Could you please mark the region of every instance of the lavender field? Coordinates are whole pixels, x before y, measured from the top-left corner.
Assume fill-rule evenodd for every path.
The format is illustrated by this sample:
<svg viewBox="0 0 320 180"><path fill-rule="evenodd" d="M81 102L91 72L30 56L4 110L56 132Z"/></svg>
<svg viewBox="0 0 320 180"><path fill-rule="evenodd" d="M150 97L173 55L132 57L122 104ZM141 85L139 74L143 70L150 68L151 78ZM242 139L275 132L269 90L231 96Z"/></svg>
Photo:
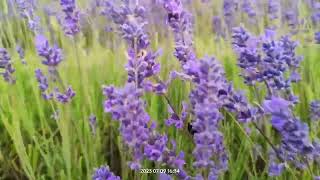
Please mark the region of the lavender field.
<svg viewBox="0 0 320 180"><path fill-rule="evenodd" d="M91 180L169 180L173 179L194 180L320 180L320 0L0 0L0 179L7 180Z"/></svg>

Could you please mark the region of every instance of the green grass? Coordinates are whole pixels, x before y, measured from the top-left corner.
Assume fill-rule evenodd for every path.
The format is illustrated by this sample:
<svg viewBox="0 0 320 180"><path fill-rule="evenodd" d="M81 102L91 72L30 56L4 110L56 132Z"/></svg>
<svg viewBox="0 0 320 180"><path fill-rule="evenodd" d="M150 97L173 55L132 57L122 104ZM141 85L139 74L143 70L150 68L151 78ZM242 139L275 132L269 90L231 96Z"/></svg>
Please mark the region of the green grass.
<svg viewBox="0 0 320 180"><path fill-rule="evenodd" d="M90 27L84 36L78 38L76 46L70 38L64 36L58 25L54 24L55 34L60 46L63 48L65 57L59 68L64 83L72 85L77 94L72 103L65 105L47 102L41 98L34 72L36 68L46 69L37 55L33 46L33 34L29 32L25 23L15 19L0 21L0 47L9 48L16 70L14 74L18 82L14 85L9 85L0 79L0 179L28 179L33 180L62 179L77 180L90 179L94 168L106 164L110 166L113 171L124 179L155 179L154 175L142 175L127 168L126 161L131 158L122 145L118 130L118 123L111 120L110 115L104 113L102 105L104 98L102 94L102 85L109 85L122 86L126 79L126 73L124 69L125 59L125 45L118 37L109 33L101 32ZM267 161L267 144L259 134L246 135L243 127L230 115L226 114L222 129L225 136L225 141L229 156L229 170L221 179L269 179L266 173L267 168L258 169L254 161L253 148L258 144L265 148L260 154ZM311 137L319 136L319 129L315 127L315 123L310 121L308 117L309 112L308 105L312 99L320 99L320 46L304 41L305 35L299 35L294 37L302 42L298 52L305 57L301 70L303 80L293 88L299 96L301 102L296 109L296 114L312 127ZM195 34L195 45L197 53L201 57L206 54L216 56L225 67L227 78L234 83L235 87L248 93L248 97L253 98L253 91L247 88L242 82L236 63L236 59L229 42L214 41L214 36L210 31L210 27L204 27L200 24L210 21L204 17L199 17ZM147 110L153 119L157 121L160 132L164 132L177 141L178 149L186 152L187 170L194 172L191 165L193 144L189 138L182 132L164 126L164 121L167 116L167 107L165 98L148 93L145 97L147 105ZM167 78L170 70L179 68L177 61L172 55L173 49L172 38L162 38L161 35L152 34L153 48L163 48L163 53L160 59L162 70L161 74L162 78ZM181 101L187 100L190 84L177 80L169 87L169 98L177 109L181 109ZM303 172L292 169L288 170L281 176L274 179L312 179L312 175L320 175L320 170L312 166L312 174L307 171ZM27 65L22 65L14 49L18 41L26 48L26 55ZM95 135L91 132L88 119L90 114L96 114L98 121L97 131ZM270 126L267 126L267 131L270 138L275 138ZM56 120L50 116L58 110L60 119ZM81 75L78 70L77 61L81 63ZM149 161L143 164L149 167L154 166ZM0 4L0 10L6 6ZM312 33L305 36L311 37Z"/></svg>

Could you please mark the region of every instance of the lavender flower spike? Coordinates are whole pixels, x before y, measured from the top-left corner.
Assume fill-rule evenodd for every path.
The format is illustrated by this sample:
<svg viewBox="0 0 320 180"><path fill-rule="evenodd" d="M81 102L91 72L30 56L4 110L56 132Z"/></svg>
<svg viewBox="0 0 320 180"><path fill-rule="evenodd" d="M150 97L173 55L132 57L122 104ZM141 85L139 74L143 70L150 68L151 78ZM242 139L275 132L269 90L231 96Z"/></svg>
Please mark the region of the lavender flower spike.
<svg viewBox="0 0 320 180"><path fill-rule="evenodd" d="M76 10L76 1L74 0L60 0L60 4L64 13L64 17L62 23L63 29L66 35L74 36L75 35L80 31L79 22L80 14L78 10Z"/></svg>
<svg viewBox="0 0 320 180"><path fill-rule="evenodd" d="M310 107L311 113L310 111L310 116L312 120L320 120L320 101L314 101L310 103Z"/></svg>
<svg viewBox="0 0 320 180"><path fill-rule="evenodd" d="M0 48L0 75L2 75L5 81L11 84L14 84L15 82L15 80L12 75L15 71L15 70L12 65L11 58L7 50L3 48Z"/></svg>
<svg viewBox="0 0 320 180"><path fill-rule="evenodd" d="M42 63L50 67L55 67L61 62L63 58L62 51L57 45L55 45L52 47L51 48L49 42L44 35L37 35L36 38L35 42L37 51L39 56L43 57L43 59Z"/></svg>
<svg viewBox="0 0 320 180"><path fill-rule="evenodd" d="M115 175L110 171L109 166L101 166L101 167L96 169L92 177L92 180L118 180L122 179L120 177Z"/></svg>
<svg viewBox="0 0 320 180"><path fill-rule="evenodd" d="M66 93L60 93L58 89L56 89L56 93L55 95L57 100L62 103L64 104L70 102L75 95L75 93L71 87L70 85L65 92Z"/></svg>
<svg viewBox="0 0 320 180"><path fill-rule="evenodd" d="M53 93L48 93L48 90L49 86L47 78L42 72L40 69L36 69L35 71L35 75L37 79L39 85L38 85L40 90L42 94L42 96L45 100L49 100L53 98Z"/></svg>
<svg viewBox="0 0 320 180"><path fill-rule="evenodd" d="M320 31L318 32L316 32L315 35L315 40L316 44L320 44Z"/></svg>

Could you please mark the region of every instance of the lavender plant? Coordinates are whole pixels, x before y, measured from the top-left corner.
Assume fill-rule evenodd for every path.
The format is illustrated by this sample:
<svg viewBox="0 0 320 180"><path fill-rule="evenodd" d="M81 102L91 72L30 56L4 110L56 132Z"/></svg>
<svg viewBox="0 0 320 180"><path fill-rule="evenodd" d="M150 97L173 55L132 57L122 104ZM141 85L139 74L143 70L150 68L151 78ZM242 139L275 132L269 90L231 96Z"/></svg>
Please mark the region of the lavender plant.
<svg viewBox="0 0 320 180"><path fill-rule="evenodd" d="M54 81L52 82L58 81L63 88L65 87L63 82L58 71L57 72L57 67L61 62L63 59L62 50L56 45L52 46L51 48L49 42L44 35L37 35L36 38L35 42L37 51L39 56L43 58L42 63L48 67L49 77ZM36 71L36 77L38 81L40 89L44 98L44 99L48 100L52 99L53 95L55 97L57 101L64 104L70 102L73 97L75 96L75 93L70 85L65 91L61 93L57 87L54 90L54 92L49 93L48 90L49 87L47 78L42 72L39 68Z"/></svg>
<svg viewBox="0 0 320 180"><path fill-rule="evenodd" d="M1 71L0 73L5 81L11 84L14 84L15 82L15 80L13 76L12 75L15 71L15 69L13 67L11 58L7 50L3 48L0 48L0 67Z"/></svg>
<svg viewBox="0 0 320 180"><path fill-rule="evenodd" d="M77 34L80 30L79 23L80 13L76 8L76 0L60 0L60 4L62 8L63 14L62 26L64 31L66 35L73 36Z"/></svg>

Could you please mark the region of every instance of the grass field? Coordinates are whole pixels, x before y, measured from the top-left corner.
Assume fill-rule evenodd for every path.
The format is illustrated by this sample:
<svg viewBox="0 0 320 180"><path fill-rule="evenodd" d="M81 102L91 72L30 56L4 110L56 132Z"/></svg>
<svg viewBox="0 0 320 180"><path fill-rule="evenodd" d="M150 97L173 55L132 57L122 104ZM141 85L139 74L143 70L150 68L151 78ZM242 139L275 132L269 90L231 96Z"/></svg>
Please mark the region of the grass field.
<svg viewBox="0 0 320 180"><path fill-rule="evenodd" d="M126 61L126 44L115 32L104 32L102 24L112 24L102 18L87 17L87 24L75 38L66 37L55 18L50 17L53 33L45 32L52 42L56 41L63 50L64 58L58 69L64 84L71 85L77 94L69 104L63 104L44 100L41 96L34 73L37 68L45 69L45 65L41 64L41 58L37 55L34 43L34 34L29 30L25 21L19 18L16 11L13 16L2 16L0 22L0 46L8 49L16 70L14 74L16 82L13 86L0 79L0 179L29 179L33 180L60 179L80 180L91 179L95 168L105 165L109 165L111 170L123 179L131 179L142 180L157 179L157 174L143 174L130 170L126 163L130 156L123 144L118 129L119 123L112 120L110 115L103 110L103 102L105 98L102 93L102 85L108 85L123 86L126 82L127 74L124 68ZM224 142L229 158L229 167L227 172L220 176L221 179L280 179L306 180L320 174L320 165L311 165L308 170L302 171L291 168L284 171L280 177L268 177L268 153L269 145L260 134L255 131L247 135L243 126L239 124L231 114L223 111L224 117L220 131L224 134ZM236 89L243 89L252 103L263 101L263 97L255 98L255 91L244 84L242 79L239 75L240 69L237 65L237 60L229 38L216 40L216 36L211 27L211 17L219 8L221 1L212 7L196 1L190 9L196 16L194 38L194 45L198 58L207 55L214 55L224 66L227 78L233 83ZM292 37L300 42L297 53L304 56L300 71L303 79L293 87L295 94L299 96L300 103L295 107L295 114L309 125L311 138L320 137L319 122L309 120L309 103L315 99L320 99L320 46L312 42L315 29L309 28L307 32L298 33ZM165 126L164 122L168 115L166 99L162 96L151 93L146 93L143 98L146 103L147 111L157 123L159 132L167 133L169 137L176 140L178 150L184 150L186 163L185 168L191 174L195 175L196 171L192 165L194 158L191 154L195 144L185 133L174 128ZM180 66L173 54L174 48L174 40L169 28L164 26L160 31L152 23L148 30L153 49L162 48L162 54L159 59L161 66L161 79L167 79L171 70L179 70ZM168 96L175 108L180 109L182 100L188 100L188 95L193 86L189 83L176 79L169 87ZM265 134L276 142L279 138L266 118L265 123ZM24 47L26 64L22 63L15 49L18 44ZM91 130L89 118L92 114L97 117L96 132ZM162 168L158 165L146 159L143 163L143 168ZM258 25L249 27L252 31L261 32L266 23L259 21ZM6 1L0 1L0 11L7 15L8 9ZM304 6L300 6L301 15L307 17L308 13ZM262 147L258 156L255 152L258 145ZM284 28L278 34L285 34L289 31ZM86 2L82 2L78 5L84 8ZM43 26L49 24L42 19ZM262 87L258 93L265 92ZM45 17L40 11L39 16Z"/></svg>

